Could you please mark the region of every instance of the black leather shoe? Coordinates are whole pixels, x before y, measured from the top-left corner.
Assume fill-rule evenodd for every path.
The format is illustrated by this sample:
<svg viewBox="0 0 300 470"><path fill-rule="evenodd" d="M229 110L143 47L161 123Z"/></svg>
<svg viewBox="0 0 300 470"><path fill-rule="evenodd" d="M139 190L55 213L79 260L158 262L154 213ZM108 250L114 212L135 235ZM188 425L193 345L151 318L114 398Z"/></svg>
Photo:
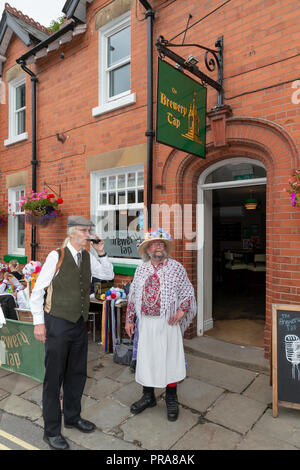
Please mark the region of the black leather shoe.
<svg viewBox="0 0 300 470"><path fill-rule="evenodd" d="M147 408L156 406L156 399L153 391L147 392L144 391L142 398L136 402L132 404L130 409L131 413L136 414L140 413L141 412Z"/></svg>
<svg viewBox="0 0 300 470"><path fill-rule="evenodd" d="M76 423L65 423L65 427L68 428L76 428L80 431L84 433L88 433L93 432L96 428L95 424L89 421L83 419L79 419Z"/></svg>
<svg viewBox="0 0 300 470"><path fill-rule="evenodd" d="M43 439L52 449L59 450L65 450L69 449L69 444L61 434L56 436L47 436L45 433Z"/></svg>
<svg viewBox="0 0 300 470"><path fill-rule="evenodd" d="M178 417L179 412L177 395L176 393L168 394L167 392L166 396L167 416L168 420L171 421L176 421Z"/></svg>

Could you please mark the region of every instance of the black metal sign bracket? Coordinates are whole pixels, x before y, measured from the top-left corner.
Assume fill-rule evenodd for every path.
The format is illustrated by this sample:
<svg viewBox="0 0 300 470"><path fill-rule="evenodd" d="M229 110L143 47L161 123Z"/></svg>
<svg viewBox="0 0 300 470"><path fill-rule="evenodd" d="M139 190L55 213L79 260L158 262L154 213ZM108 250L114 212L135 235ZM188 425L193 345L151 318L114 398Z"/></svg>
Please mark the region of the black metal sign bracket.
<svg viewBox="0 0 300 470"><path fill-rule="evenodd" d="M187 70L201 80L202 83L210 86L217 90L218 94L218 101L217 106L220 107L223 105L223 36L219 37L215 44L216 49L212 49L198 44L177 44L169 43L163 36L159 36L157 40L156 45L159 55L163 60L166 56L176 63L178 68ZM197 66L198 61L194 57L190 57L186 60L170 49L176 47L196 47L205 50L204 58L204 62L207 70L212 73L217 69L217 80L213 79L201 71Z"/></svg>

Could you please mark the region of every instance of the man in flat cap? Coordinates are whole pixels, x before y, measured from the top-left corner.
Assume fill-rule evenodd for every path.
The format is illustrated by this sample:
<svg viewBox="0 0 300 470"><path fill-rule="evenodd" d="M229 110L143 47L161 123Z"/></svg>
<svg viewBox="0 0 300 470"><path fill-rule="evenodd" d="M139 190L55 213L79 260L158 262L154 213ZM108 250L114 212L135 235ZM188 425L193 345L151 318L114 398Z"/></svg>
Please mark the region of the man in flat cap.
<svg viewBox="0 0 300 470"><path fill-rule="evenodd" d="M36 339L45 343L45 375L43 387L43 401L44 439L52 448L61 450L68 449L69 445L61 433L61 421L60 390L63 385L63 402L64 426L78 429L86 433L94 431L96 425L81 418L81 400L86 380L87 366L87 336L86 321L88 317L90 294L90 284L92 276L104 280L110 280L114 278L113 268L104 250L104 241L92 244L98 255L98 259L85 249L90 237L93 222L81 216L69 216L68 221L67 237L62 248L50 252L43 266L31 295L30 306L33 315L34 333ZM47 291L47 297L44 305L45 288ZM100 239L96 234L95 238Z"/></svg>

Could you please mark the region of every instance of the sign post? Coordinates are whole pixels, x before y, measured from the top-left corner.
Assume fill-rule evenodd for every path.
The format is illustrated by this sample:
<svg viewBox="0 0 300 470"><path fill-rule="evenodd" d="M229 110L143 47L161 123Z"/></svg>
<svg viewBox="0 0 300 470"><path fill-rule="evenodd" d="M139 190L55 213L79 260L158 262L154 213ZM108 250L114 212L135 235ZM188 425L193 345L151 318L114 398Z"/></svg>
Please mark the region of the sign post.
<svg viewBox="0 0 300 470"><path fill-rule="evenodd" d="M206 116L206 88L188 76L184 74L165 61L158 59L158 80L157 103L157 119L156 140L162 143L194 155L205 158Z"/></svg>
<svg viewBox="0 0 300 470"><path fill-rule="evenodd" d="M272 310L272 374L273 396L273 417L278 417L278 404L281 406L300 410L300 396L299 392L300 386L300 305L273 305Z"/></svg>

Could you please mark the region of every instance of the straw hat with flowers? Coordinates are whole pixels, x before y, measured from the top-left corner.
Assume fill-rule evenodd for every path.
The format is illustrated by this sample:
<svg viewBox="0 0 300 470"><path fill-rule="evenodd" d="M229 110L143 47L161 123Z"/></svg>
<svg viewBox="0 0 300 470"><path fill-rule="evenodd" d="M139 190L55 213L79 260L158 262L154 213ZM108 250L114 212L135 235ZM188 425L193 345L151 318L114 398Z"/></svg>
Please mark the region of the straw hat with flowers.
<svg viewBox="0 0 300 470"><path fill-rule="evenodd" d="M141 256L142 256L144 252L152 241L162 241L165 243L166 249L168 253L169 254L172 248L172 242L173 244L172 237L168 233L161 228L156 229L158 230L154 230L150 229L145 235L145 237L143 241L138 247L138 251Z"/></svg>

